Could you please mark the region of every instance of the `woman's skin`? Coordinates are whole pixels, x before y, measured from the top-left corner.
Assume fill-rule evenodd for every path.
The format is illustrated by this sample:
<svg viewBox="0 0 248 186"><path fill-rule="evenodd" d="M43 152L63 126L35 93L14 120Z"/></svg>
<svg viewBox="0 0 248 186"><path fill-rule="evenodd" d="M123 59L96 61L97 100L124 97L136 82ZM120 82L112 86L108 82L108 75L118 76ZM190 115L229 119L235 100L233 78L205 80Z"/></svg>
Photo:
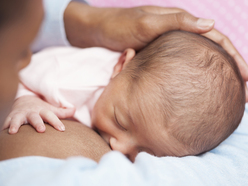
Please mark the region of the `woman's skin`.
<svg viewBox="0 0 248 186"><path fill-rule="evenodd" d="M45 133L37 133L35 129L30 125L23 125L18 133L14 135L9 135L7 129L0 132L0 161L3 160L20 157L27 156L43 156L47 157L63 159L67 158L71 156L83 156L95 160L97 163L103 155L111 150L104 140L94 131L88 127L78 122L67 120L62 120L62 121L66 128L66 132L60 132L55 129L49 125L46 125L46 129Z"/></svg>
<svg viewBox="0 0 248 186"><path fill-rule="evenodd" d="M19 70L27 65L27 60L30 56L29 50L29 46L35 37L39 29L44 15L43 6L42 0L25 0L28 2L22 2L27 5L23 7L19 7L19 10L11 9L12 12L20 11L19 15L16 16L16 20L11 20L9 17L5 24L1 25L0 30L0 129L4 121L11 109L16 93L19 80L18 75ZM1 1L0 5L4 8L4 4L9 0L4 0L6 1ZM13 0L9 2L14 4ZM2 23L2 16L1 18L1 23Z"/></svg>

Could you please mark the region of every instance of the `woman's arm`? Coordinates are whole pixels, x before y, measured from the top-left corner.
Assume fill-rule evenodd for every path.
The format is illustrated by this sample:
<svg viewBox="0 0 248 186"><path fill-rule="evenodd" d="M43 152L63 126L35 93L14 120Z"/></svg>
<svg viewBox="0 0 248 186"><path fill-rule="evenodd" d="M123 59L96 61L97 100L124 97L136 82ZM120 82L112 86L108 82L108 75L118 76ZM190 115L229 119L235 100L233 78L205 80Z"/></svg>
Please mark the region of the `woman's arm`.
<svg viewBox="0 0 248 186"><path fill-rule="evenodd" d="M1 131L0 134L0 160L4 160L18 157L27 156L43 156L47 157L63 159L67 158L71 156L83 156L94 160L98 162L102 156L106 153L110 151L109 147L99 135L94 131L88 127L78 122L66 120L62 120L62 121L66 127L66 132L59 132L49 125L46 125L46 129L45 133L37 133L34 128L30 125L26 125L22 126L17 134L13 135L9 135L7 130Z"/></svg>

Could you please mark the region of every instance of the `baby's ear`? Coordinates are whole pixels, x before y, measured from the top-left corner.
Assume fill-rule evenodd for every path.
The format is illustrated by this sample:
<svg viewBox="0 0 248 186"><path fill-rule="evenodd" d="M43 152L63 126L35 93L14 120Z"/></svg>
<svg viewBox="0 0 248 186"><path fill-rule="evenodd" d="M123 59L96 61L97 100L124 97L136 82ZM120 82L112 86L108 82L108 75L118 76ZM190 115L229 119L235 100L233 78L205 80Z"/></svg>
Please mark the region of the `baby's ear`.
<svg viewBox="0 0 248 186"><path fill-rule="evenodd" d="M122 71L129 62L134 58L135 54L135 50L130 48L129 48L125 50L121 55L117 63L114 67L113 73L112 74L111 79L113 78Z"/></svg>

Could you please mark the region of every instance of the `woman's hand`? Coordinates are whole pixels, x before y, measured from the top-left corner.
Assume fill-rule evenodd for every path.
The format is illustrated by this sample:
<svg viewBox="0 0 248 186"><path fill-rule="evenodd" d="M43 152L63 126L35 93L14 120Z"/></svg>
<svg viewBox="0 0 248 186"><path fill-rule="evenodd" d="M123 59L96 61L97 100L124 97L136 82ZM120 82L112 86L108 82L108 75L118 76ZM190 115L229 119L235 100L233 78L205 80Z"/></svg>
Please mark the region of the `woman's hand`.
<svg viewBox="0 0 248 186"><path fill-rule="evenodd" d="M3 129L5 129L9 127L9 134L13 134L17 133L21 125L29 123L31 125L38 131L36 132L45 132L45 127L44 122L46 122L53 126L56 129L60 131L64 131L65 129L64 125L63 124L59 119L63 119L71 117L74 115L75 109L73 108L59 108L55 107L44 101L38 97L34 96L24 96L17 99L14 104L11 112L6 119L4 125Z"/></svg>
<svg viewBox="0 0 248 186"><path fill-rule="evenodd" d="M212 29L212 30L202 35L214 41L220 45L233 57L236 62L238 66L242 76L245 83L246 101L247 103L248 101L248 91L246 83L248 80L248 66L247 64L240 54L231 42L228 37L223 34L217 30L216 29Z"/></svg>
<svg viewBox="0 0 248 186"><path fill-rule="evenodd" d="M144 47L153 40L165 32L172 30L183 30L198 33L204 33L210 31L214 25L214 20L200 19L195 17L183 10L178 8L167 8L155 6L145 6L130 8L100 8L88 6L88 5L76 2L71 2L66 9L64 15L65 30L68 39L71 44L75 46L82 47L101 46L117 51L123 51L127 48L131 48L138 50Z"/></svg>
<svg viewBox="0 0 248 186"><path fill-rule="evenodd" d="M248 81L248 66L242 57L230 41L225 35L214 29L214 20L204 19L195 17L189 13L182 9L176 8L169 8L154 6L145 6L130 8L100 8L88 6L88 5L76 2L71 2L66 9L64 15L65 28L68 40L72 45L80 47L89 47L96 46L105 47L117 51L123 51L127 48L132 48L138 51L160 35L168 31L175 30L183 30L196 33L201 34L221 45L235 60L237 63L244 81ZM246 101L248 101L248 92L246 87Z"/></svg>

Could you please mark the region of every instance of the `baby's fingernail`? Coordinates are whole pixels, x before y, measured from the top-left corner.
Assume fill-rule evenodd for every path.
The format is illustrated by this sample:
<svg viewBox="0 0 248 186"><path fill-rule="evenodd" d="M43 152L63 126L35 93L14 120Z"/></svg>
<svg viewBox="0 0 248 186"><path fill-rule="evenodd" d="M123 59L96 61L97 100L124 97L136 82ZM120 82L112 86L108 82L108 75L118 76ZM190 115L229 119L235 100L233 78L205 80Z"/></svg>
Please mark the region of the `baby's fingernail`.
<svg viewBox="0 0 248 186"><path fill-rule="evenodd" d="M197 21L197 26L201 28L205 28L212 27L214 25L215 21L212 19L207 19L199 18Z"/></svg>
<svg viewBox="0 0 248 186"><path fill-rule="evenodd" d="M44 130L44 126L40 126L36 129L39 131L43 131Z"/></svg>
<svg viewBox="0 0 248 186"><path fill-rule="evenodd" d="M16 132L16 128L9 128L9 133L12 134Z"/></svg>
<svg viewBox="0 0 248 186"><path fill-rule="evenodd" d="M65 127L63 125L61 126L60 127L60 131L65 131Z"/></svg>

